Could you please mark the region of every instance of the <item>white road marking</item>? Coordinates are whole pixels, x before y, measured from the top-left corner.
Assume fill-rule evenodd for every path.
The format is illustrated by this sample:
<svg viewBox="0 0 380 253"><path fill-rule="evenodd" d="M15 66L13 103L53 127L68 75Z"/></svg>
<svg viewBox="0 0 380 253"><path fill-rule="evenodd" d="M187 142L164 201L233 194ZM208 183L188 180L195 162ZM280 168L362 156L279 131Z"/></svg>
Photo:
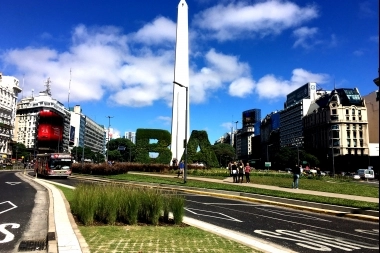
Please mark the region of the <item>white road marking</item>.
<svg viewBox="0 0 380 253"><path fill-rule="evenodd" d="M186 208L184 209L194 214L202 216L215 218L220 219L229 220L239 222L243 222L239 220L232 217L219 212L213 212L205 210L190 208ZM214 215L203 214L205 213L209 213L214 214ZM221 216L216 216L216 214L219 215ZM224 217L221 217L222 216Z"/></svg>
<svg viewBox="0 0 380 253"><path fill-rule="evenodd" d="M19 228L20 226L19 224L13 223L7 223L3 224L0 224L0 233L6 234L4 239L0 241L0 243L6 243L12 241L14 239L14 235L4 228L8 227L6 226L11 226L11 228Z"/></svg>
<svg viewBox="0 0 380 253"><path fill-rule="evenodd" d="M17 206L13 204L13 203L9 201L4 201L6 202L1 202L0 204L0 208L3 204L5 205L7 203L13 207L6 209L2 211L0 211L0 214L4 213L13 209L17 208Z"/></svg>
<svg viewBox="0 0 380 253"><path fill-rule="evenodd" d="M4 182L10 185L16 185L22 183L20 182Z"/></svg>
<svg viewBox="0 0 380 253"><path fill-rule="evenodd" d="M255 230L254 232L263 236L277 238L292 241L294 241L296 245L310 249L318 251L332 251L331 247L332 248L336 248L345 251L349 251L358 250L362 248L369 249L379 249L379 245L370 245L370 244L353 241L350 239L346 239L326 234L324 234L308 230L300 230L299 232L286 230L276 230L275 232L271 231L261 230Z"/></svg>

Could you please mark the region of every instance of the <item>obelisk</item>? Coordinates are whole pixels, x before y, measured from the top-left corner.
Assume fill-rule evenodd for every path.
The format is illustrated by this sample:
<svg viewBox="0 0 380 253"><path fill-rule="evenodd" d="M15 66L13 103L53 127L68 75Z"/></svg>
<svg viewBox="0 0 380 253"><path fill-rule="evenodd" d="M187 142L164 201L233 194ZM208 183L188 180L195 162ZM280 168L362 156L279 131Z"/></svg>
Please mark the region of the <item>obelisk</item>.
<svg viewBox="0 0 380 253"><path fill-rule="evenodd" d="M180 0L178 7L176 35L175 60L174 73L173 92L172 115L171 142L172 160L173 162L173 158L177 158L179 162L184 152L184 141L187 136L187 143L189 136L189 92L187 87L189 87L189 47L188 24L188 7L185 0ZM187 127L185 126L187 121Z"/></svg>

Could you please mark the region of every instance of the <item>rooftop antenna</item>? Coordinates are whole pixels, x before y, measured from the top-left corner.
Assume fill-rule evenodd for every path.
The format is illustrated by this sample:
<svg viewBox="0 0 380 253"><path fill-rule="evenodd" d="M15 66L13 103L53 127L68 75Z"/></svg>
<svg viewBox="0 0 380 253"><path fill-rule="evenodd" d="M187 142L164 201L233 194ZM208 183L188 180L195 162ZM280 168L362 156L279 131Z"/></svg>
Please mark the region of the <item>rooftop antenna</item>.
<svg viewBox="0 0 380 253"><path fill-rule="evenodd" d="M46 89L46 93L51 96L51 92L50 87L51 82L50 77L48 77L45 83Z"/></svg>
<svg viewBox="0 0 380 253"><path fill-rule="evenodd" d="M22 94L22 100L24 97L23 95L24 91L24 77L25 75L23 73L23 81Z"/></svg>
<svg viewBox="0 0 380 253"><path fill-rule="evenodd" d="M70 69L70 78L69 83L68 98L68 108L70 111L69 101L70 93L71 79L71 67Z"/></svg>

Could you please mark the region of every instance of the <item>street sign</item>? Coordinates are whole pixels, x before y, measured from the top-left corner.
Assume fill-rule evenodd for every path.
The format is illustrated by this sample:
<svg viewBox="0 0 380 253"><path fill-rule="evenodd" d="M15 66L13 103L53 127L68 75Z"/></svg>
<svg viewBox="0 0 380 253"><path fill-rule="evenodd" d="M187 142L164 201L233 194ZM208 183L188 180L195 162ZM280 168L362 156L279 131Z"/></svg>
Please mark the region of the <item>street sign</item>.
<svg viewBox="0 0 380 253"><path fill-rule="evenodd" d="M265 167L271 167L271 162L265 162Z"/></svg>
<svg viewBox="0 0 380 253"><path fill-rule="evenodd" d="M307 161L304 161L301 163L306 164L307 164Z"/></svg>
<svg viewBox="0 0 380 253"><path fill-rule="evenodd" d="M127 148L124 146L118 146L118 150L121 151L123 151Z"/></svg>

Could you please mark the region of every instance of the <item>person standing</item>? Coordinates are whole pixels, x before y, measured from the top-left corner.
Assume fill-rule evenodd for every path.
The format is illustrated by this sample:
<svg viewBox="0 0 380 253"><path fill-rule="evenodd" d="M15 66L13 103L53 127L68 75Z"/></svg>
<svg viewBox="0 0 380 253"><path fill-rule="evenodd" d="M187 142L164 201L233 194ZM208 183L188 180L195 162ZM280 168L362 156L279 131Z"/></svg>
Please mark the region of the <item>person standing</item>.
<svg viewBox="0 0 380 253"><path fill-rule="evenodd" d="M185 165L184 166L184 162L182 159L180 163L179 164L178 177L179 179L179 175L182 174L182 178L183 178Z"/></svg>
<svg viewBox="0 0 380 253"><path fill-rule="evenodd" d="M244 165L242 161L240 160L238 163L238 172L239 170L238 174L239 172L238 177L238 182L243 183L244 175Z"/></svg>
<svg viewBox="0 0 380 253"><path fill-rule="evenodd" d="M233 183L237 183L237 174L238 176L237 172L238 174L237 170L237 166L236 162L233 162L231 166L232 173L233 179Z"/></svg>
<svg viewBox="0 0 380 253"><path fill-rule="evenodd" d="M301 172L300 166L296 165L293 169L292 171L293 173L293 179L292 188L294 189L298 189L299 180Z"/></svg>
<svg viewBox="0 0 380 253"><path fill-rule="evenodd" d="M250 174L251 168L248 162L245 167L245 171L246 183L250 183Z"/></svg>

